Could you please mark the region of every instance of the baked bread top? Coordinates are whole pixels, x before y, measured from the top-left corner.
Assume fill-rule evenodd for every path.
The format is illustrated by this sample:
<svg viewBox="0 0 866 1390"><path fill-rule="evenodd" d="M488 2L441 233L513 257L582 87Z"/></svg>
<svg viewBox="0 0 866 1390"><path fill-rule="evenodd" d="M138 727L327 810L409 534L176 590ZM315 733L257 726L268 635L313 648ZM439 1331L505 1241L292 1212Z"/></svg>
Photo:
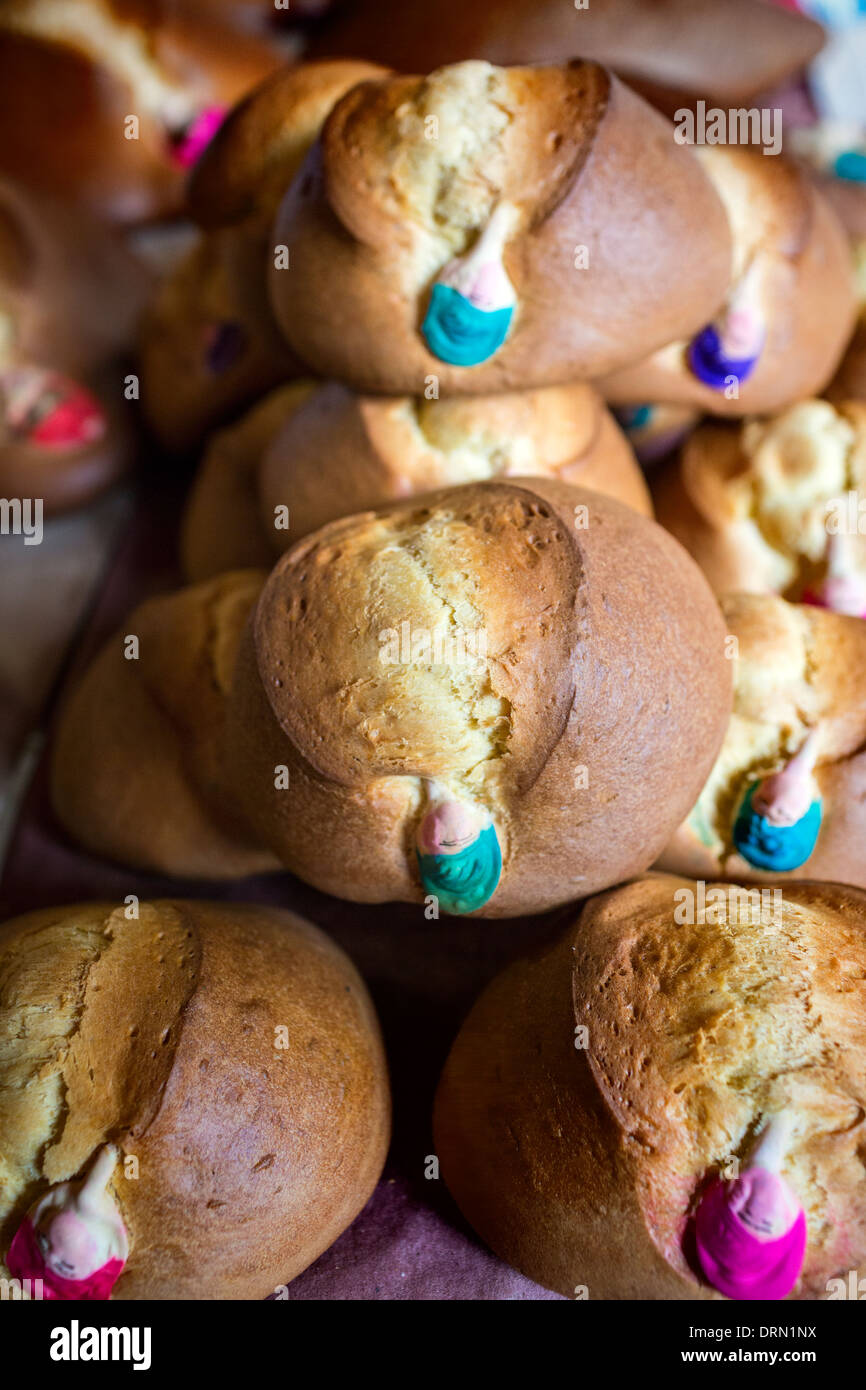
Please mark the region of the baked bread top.
<svg viewBox="0 0 866 1390"><path fill-rule="evenodd" d="M437 378L442 394L520 389L601 375L702 326L724 300L731 274L731 234L718 197L691 151L675 143L672 126L602 68L579 61L560 67L495 68L479 61L439 69L426 78L394 76L356 85L336 106L280 208L273 237L289 250L291 269L270 272L275 314L292 348L319 373L371 392L423 395L427 377ZM421 331L433 283L453 259L470 253L497 216L508 225L501 265L517 297L511 328L501 347L480 366L449 365L429 350Z"/></svg>

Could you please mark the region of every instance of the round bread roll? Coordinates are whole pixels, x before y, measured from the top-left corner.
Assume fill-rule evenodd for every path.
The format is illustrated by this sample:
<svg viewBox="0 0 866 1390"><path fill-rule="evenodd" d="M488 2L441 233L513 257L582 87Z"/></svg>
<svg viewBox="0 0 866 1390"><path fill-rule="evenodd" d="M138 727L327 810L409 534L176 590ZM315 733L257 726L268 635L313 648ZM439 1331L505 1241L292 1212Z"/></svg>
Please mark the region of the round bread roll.
<svg viewBox="0 0 866 1390"><path fill-rule="evenodd" d="M6 180L0 180L0 494L7 498L40 498L46 514L61 512L87 501L114 482L129 466L132 444L118 356L130 347L149 285L149 274L118 238L82 211L49 198L35 196Z"/></svg>
<svg viewBox="0 0 866 1390"><path fill-rule="evenodd" d="M363 982L346 956L317 928L286 911L243 904L159 901L128 908L97 902L38 911L8 922L0 930L0 1014L4 1043L0 1072L0 1108L5 1136L0 1166L0 1250L5 1251L28 1209L48 1188L75 1178L103 1144L120 1150L110 1188L128 1237L128 1259L114 1290L114 1298L145 1300L262 1299L294 1278L337 1238L363 1207L380 1176L388 1144L390 1112L386 1065L376 1017Z"/></svg>
<svg viewBox="0 0 866 1390"><path fill-rule="evenodd" d="M224 26L211 14L206 21L177 14L173 6L156 0L7 0L0 10L0 89L0 171L30 186L84 204L112 221L135 222L179 211L183 204L186 173L224 112L283 60L279 52L261 39Z"/></svg>
<svg viewBox="0 0 866 1390"><path fill-rule="evenodd" d="M356 83L383 71L364 63L336 62L301 65L274 73L232 111L195 167L190 186L191 209L205 232L164 283L145 320L141 337L142 402L148 421L163 446L183 453L199 444L208 432L302 370L276 327L267 294L266 267L274 255L271 228L280 196L295 174L334 102Z"/></svg>
<svg viewBox="0 0 866 1390"><path fill-rule="evenodd" d="M453 487L332 524L295 545L277 565L266 584L240 647L226 722L227 767L242 815L288 868L320 889L353 901L448 901L446 890L434 892L425 856L441 830L444 858L464 843L485 897L467 897L442 909L501 917L544 910L642 871L660 850L671 827L693 806L727 724L732 687L718 608L681 549L654 523L607 497L551 479L526 478ZM451 836L436 812L457 807ZM496 877L486 854L501 857Z"/></svg>
<svg viewBox="0 0 866 1390"><path fill-rule="evenodd" d="M735 885L724 885L719 903L702 904L702 884L665 876L632 883L592 900L556 946L511 966L483 993L456 1039L442 1076L435 1104L434 1140L442 1175L468 1221L497 1254L532 1279L569 1297L623 1300L700 1300L716 1294L696 1270L692 1214L714 1173L736 1172L762 1125L782 1114L794 1130L784 1160L784 1176L805 1214L808 1231L805 1260L793 1297L826 1299L828 1282L866 1259L866 1180L860 1152L864 1083L862 1015L866 1004L866 899L861 891L836 885L788 884L766 900Z"/></svg>
<svg viewBox="0 0 866 1390"><path fill-rule="evenodd" d="M773 595L732 595L721 601L730 636L736 639L734 709L725 741L701 796L659 860L659 868L704 878L727 876L761 881L772 877L747 861L737 850L734 838L735 817L749 785L779 771L797 752L813 729L817 731L818 745L814 777L822 806L821 828L814 850L803 864L787 872L786 877L815 879L866 887L862 848L866 825L866 643L866 624L861 619L802 605L792 605Z"/></svg>
<svg viewBox="0 0 866 1390"><path fill-rule="evenodd" d="M221 880L276 870L279 862L251 838L238 814L223 772L225 704L242 629L261 587L265 574L247 572L224 575L204 585L147 601L130 615L123 628L110 638L63 705L51 753L51 796L56 817L75 841L100 856L164 874Z"/></svg>
<svg viewBox="0 0 866 1390"><path fill-rule="evenodd" d="M679 459L653 475L652 490L658 520L677 537L700 566L716 593L778 593L793 601L818 589L827 573L831 534L844 534L851 577L866 584L866 525L859 527L866 494L866 406L854 402L835 407L826 401L810 400L798 404L769 419L748 421L736 426L705 423L685 442Z"/></svg>
<svg viewBox="0 0 866 1390"><path fill-rule="evenodd" d="M290 251L290 269L270 269L273 312L290 346L317 374L341 380L360 391L421 396L434 377L442 394L489 394L602 376L702 327L724 299L732 275L730 229L717 194L690 150L676 143L671 125L602 68L580 61L561 67L496 68L478 61L440 69L428 77L389 77L360 84L339 101L280 207L273 238Z"/></svg>
<svg viewBox="0 0 866 1390"><path fill-rule="evenodd" d="M734 271L726 302L707 327L720 336L721 350L714 344L710 365L696 368L694 354L706 334L670 343L647 360L632 363L600 382L602 393L611 403L632 405L647 401L691 405L721 416L776 411L825 389L840 362L856 319L856 296L846 232L811 178L794 164L749 148L720 145L695 147L695 152L725 205L734 242Z"/></svg>
<svg viewBox="0 0 866 1390"><path fill-rule="evenodd" d="M682 107L684 96L697 95L736 106L793 75L809 63L824 42L820 25L802 16L748 0L592 0L581 8L555 0L478 0L470 7L458 0L439 0L434 23L423 0L406 0L383 6L382 0L353 0L313 42L313 52L372 56L402 71L419 71L469 58L483 59L496 64L562 62L577 55L607 65L654 102Z"/></svg>
<svg viewBox="0 0 866 1390"><path fill-rule="evenodd" d="M582 384L495 396L426 400L359 396L336 382L317 386L307 383L287 387L256 407L245 421L213 440L194 484L183 525L182 550L186 574L194 582L226 569L268 564L293 543L334 519L439 487L517 475L549 476L604 492L650 515L649 491L628 445L593 388Z"/></svg>

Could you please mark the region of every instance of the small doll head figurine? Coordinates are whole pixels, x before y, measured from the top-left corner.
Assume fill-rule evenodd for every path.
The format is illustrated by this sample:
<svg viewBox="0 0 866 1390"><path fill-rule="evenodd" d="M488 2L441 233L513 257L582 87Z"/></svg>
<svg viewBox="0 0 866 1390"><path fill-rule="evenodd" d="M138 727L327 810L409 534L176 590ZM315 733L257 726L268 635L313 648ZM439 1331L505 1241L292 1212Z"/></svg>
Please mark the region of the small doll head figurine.
<svg viewBox="0 0 866 1390"><path fill-rule="evenodd" d="M781 1300L793 1290L802 1269L807 1240L807 1225L804 1211L791 1188L780 1173L794 1124L788 1113L774 1116L764 1130L747 1168L734 1180L715 1182L706 1192L696 1213L695 1227L698 1256L704 1274L710 1284L732 1300Z"/></svg>
<svg viewBox="0 0 866 1390"><path fill-rule="evenodd" d="M754 867L770 871L787 872L800 867L812 855L821 826L822 808L813 777L818 748L818 730L813 728L800 750L779 772L751 785L748 789L734 824L733 839L738 852Z"/></svg>
<svg viewBox="0 0 866 1390"><path fill-rule="evenodd" d="M442 361L459 366L476 366L490 359L505 341L510 328L516 302L516 294L503 265L503 250L516 222L516 211L510 203L499 203L471 251L446 264L434 284L422 331L431 352Z"/></svg>
<svg viewBox="0 0 866 1390"><path fill-rule="evenodd" d="M759 361L766 337L765 322L758 303L756 262L754 260L719 318L699 332L689 345L687 355L690 368L694 375L707 386L720 391L724 390L733 376L742 385L752 375Z"/></svg>
<svg viewBox="0 0 866 1390"><path fill-rule="evenodd" d="M501 853L495 829L488 815L477 807L437 794L417 828L416 849L420 875L425 893L436 896L444 912L459 915L470 913L483 906L495 891L501 872Z"/></svg>
<svg viewBox="0 0 866 1390"><path fill-rule="evenodd" d="M44 1299L100 1301L108 1299L128 1257L128 1241L125 1228L115 1201L108 1192L108 1185L118 1157L116 1148L110 1145L100 1149L90 1170L82 1182L67 1182L49 1190L30 1210L13 1238L6 1261L13 1278L42 1280Z"/></svg>

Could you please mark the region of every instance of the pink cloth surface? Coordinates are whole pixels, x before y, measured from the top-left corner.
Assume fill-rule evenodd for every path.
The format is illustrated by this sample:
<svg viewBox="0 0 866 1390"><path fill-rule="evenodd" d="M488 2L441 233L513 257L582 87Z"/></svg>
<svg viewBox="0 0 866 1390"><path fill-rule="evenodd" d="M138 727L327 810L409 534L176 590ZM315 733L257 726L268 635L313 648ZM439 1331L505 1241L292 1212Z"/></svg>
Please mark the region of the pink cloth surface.
<svg viewBox="0 0 866 1390"><path fill-rule="evenodd" d="M121 900L129 892L145 898L173 896L262 902L295 911L331 934L351 957L366 980L380 1016L388 1053L394 1103L394 1133L386 1172L366 1208L332 1248L289 1286L289 1299L548 1300L559 1298L507 1267L486 1248L465 1223L441 1180L425 1180L425 1158L434 1152L430 1120L434 1090L441 1067L463 1017L485 984L513 957L562 931L576 910L569 908L537 918L489 923L450 918L427 923L420 908L409 904L356 905L323 895L286 873L226 885L180 881L144 874L91 857L71 844L54 820L48 803L46 758L42 760L24 801L0 882L0 920L40 907L93 899ZM177 585L175 537L165 521L180 514L176 488L163 485L147 497L110 570L74 664L79 670L131 607L145 596Z"/></svg>

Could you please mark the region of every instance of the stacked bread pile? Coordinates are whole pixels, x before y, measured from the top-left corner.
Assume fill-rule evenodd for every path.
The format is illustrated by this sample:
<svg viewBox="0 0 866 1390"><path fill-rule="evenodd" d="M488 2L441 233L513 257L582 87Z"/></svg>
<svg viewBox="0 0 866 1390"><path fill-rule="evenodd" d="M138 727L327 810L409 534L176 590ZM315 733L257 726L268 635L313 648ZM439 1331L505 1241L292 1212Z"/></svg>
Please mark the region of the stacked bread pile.
<svg viewBox="0 0 866 1390"><path fill-rule="evenodd" d="M805 65L821 41L816 25L750 0L719 6L595 2L585 15L555 4L440 5L431 40L425 6L348 5L307 61L278 67L254 2L218 7L268 71L226 114L237 91L220 65L183 81L196 0L131 36L110 5L74 0L59 32L49 0L17 0L3 19L22 62L46 44L70 83L104 50L147 115L147 172L119 158L107 108L75 195L127 221L186 205L194 235L147 303L135 374L150 432L169 455L198 459L178 537L186 586L134 608L65 696L49 752L52 807L67 836L102 860L212 885L283 870L347 902L412 903L421 917L514 918L580 902L558 944L494 981L458 1036L438 1093L435 1133L444 1176L467 1217L499 1255L551 1289L603 1298L815 1298L866 1249L860 1129L866 1094L861 1014L866 942L859 845L866 652L866 549L849 516L866 490L866 417L841 384L855 378L857 301L851 241L831 184L767 148L684 142L670 115L703 97L742 102ZM350 964L308 923L236 904L191 905L178 896L134 911L97 903L19 919L0 935L0 1016L11 1040L0 1067L0 1108L17 1138L2 1170L0 1215L12 1273L44 1268L55 1297L189 1297L260 1297L304 1268L353 1219L381 1172L389 1112L376 1017ZM45 295L0 238L12 343ZM648 452L670 454L647 483L612 407ZM193 169L187 188L167 165L163 122ZM35 1004L54 1024L22 1042L21 1011ZM275 1059L273 1035L285 1027L295 1041ZM153 1255L170 1227L170 1268Z"/></svg>

